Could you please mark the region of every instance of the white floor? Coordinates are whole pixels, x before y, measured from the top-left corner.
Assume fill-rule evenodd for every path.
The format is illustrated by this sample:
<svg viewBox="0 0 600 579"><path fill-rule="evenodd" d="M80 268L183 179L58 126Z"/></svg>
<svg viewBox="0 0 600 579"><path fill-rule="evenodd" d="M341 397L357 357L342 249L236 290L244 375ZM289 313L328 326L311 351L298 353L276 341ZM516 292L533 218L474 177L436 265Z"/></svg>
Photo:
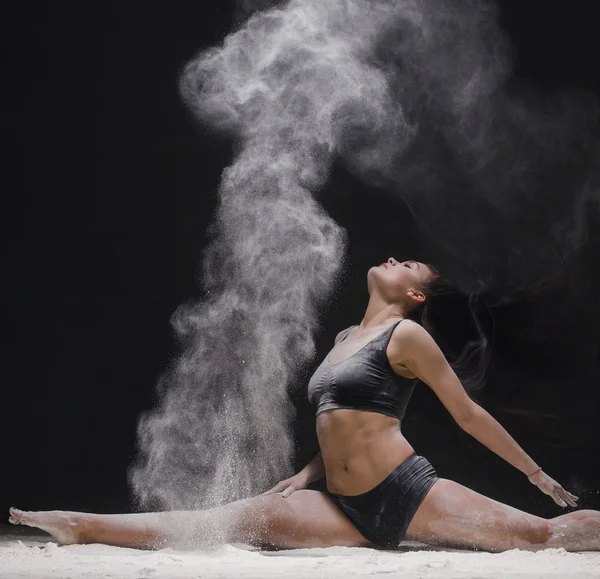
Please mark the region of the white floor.
<svg viewBox="0 0 600 579"><path fill-rule="evenodd" d="M600 578L600 552L588 553L568 553L560 548L534 553L517 550L499 554L466 552L453 550L433 550L419 544L403 543L401 552L394 552L357 548L332 548L263 552L241 545L226 545L214 551L180 552L167 549L152 552L110 547L96 544L61 547L49 541L49 536L28 534L24 528L3 527L0 531L0 577L24 579L77 578L194 578L240 577L247 578L336 578L382 576L407 579L464 579L553 578L576 579Z"/></svg>

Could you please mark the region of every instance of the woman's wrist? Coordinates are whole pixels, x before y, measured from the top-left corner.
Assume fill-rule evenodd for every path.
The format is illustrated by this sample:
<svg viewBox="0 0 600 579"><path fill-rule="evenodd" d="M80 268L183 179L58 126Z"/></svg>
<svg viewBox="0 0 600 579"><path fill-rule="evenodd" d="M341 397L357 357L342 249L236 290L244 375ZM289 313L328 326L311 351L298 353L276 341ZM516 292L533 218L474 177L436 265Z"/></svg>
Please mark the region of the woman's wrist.
<svg viewBox="0 0 600 579"><path fill-rule="evenodd" d="M539 467L534 470L534 471L529 474L527 474L527 478L530 478L539 473L542 471L542 467Z"/></svg>
<svg viewBox="0 0 600 579"><path fill-rule="evenodd" d="M307 486L316 480L311 470L306 467L296 475L300 482L303 486Z"/></svg>

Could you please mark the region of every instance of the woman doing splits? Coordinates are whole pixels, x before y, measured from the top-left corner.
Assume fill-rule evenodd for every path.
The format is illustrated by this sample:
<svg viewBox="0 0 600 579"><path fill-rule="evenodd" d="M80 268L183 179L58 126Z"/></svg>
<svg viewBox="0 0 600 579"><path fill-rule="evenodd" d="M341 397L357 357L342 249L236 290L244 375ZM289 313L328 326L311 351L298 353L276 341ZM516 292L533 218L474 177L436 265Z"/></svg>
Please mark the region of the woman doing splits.
<svg viewBox="0 0 600 579"><path fill-rule="evenodd" d="M10 509L10 522L38 527L52 534L61 543L97 543L136 548L193 547L238 541L268 548L358 546L393 549L405 538L438 546L484 550L497 552L514 548L532 550L561 547L569 551L600 550L600 511L579 510L547 520L495 501L453 481L437 477L430 463L416 453L401 431L401 420L418 378L432 389L460 427L528 477L530 481L559 505L576 507L577 498L545 473L487 411L472 401L431 335L419 324L407 318L435 294L439 276L433 267L414 261L399 262L392 258L368 272L369 303L361 323L338 333L334 347L313 375L308 385L309 397L316 407L318 439L321 451L303 470L263 494L207 510L109 515L56 511L36 513ZM305 489L311 482L326 476L327 492Z"/></svg>

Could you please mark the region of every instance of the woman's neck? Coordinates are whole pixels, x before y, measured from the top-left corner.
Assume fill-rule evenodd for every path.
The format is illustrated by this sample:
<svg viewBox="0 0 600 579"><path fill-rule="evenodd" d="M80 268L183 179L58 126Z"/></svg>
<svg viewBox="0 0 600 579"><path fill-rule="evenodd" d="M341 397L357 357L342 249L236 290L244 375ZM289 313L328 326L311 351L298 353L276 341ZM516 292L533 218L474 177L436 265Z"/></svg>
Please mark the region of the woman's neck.
<svg viewBox="0 0 600 579"><path fill-rule="evenodd" d="M384 301L381 297L376 294L371 294L365 314L359 326L360 328L365 330L382 325L389 321L396 319L404 319L406 315L402 306L398 304L391 304Z"/></svg>

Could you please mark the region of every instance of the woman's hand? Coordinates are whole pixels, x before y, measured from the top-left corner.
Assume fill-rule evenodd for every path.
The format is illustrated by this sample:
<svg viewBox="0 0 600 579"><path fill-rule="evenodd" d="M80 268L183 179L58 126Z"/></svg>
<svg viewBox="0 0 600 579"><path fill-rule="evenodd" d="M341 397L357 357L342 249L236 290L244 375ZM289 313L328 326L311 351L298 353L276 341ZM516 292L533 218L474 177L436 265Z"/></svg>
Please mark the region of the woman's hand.
<svg viewBox="0 0 600 579"><path fill-rule="evenodd" d="M285 498L289 497L294 491L306 488L308 484L306 477L301 472L289 478L281 481L272 488L261 494L266 495L278 493L281 493L282 497Z"/></svg>
<svg viewBox="0 0 600 579"><path fill-rule="evenodd" d="M575 507L579 506L575 502L580 498L565 490L557 481L556 481L541 470L528 477L529 481L537 486L543 492L553 498L553 499L559 506L564 507L568 505Z"/></svg>

